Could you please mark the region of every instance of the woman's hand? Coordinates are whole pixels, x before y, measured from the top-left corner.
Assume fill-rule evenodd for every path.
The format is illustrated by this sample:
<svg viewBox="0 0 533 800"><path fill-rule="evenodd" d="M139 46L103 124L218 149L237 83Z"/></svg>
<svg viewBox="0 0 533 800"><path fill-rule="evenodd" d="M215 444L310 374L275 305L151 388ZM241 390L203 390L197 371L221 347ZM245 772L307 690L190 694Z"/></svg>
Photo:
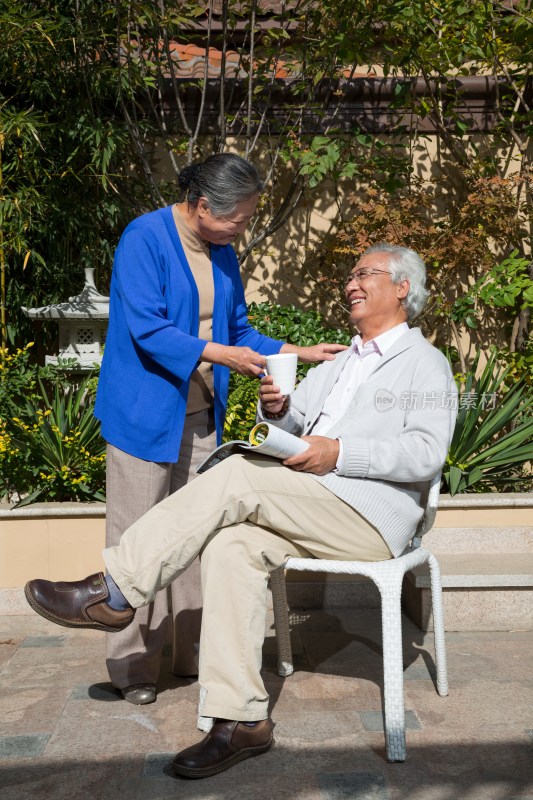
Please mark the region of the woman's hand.
<svg viewBox="0 0 533 800"><path fill-rule="evenodd" d="M222 345L208 341L201 356L202 361L223 365L240 374L255 377L259 377L264 373L266 362L265 357L248 347L228 346Z"/></svg>
<svg viewBox="0 0 533 800"><path fill-rule="evenodd" d="M349 348L345 345L334 343L319 343L319 344L307 347L300 347L289 344L284 344L281 349L280 353L296 353L300 361L304 363L312 363L330 360L334 360L336 354Z"/></svg>

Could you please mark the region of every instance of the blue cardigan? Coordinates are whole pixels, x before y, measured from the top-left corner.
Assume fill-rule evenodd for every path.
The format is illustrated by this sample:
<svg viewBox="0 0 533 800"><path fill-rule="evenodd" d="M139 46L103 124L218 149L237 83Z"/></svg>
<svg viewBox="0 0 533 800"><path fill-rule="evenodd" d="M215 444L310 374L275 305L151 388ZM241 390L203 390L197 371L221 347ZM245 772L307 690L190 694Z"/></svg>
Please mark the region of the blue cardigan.
<svg viewBox="0 0 533 800"><path fill-rule="evenodd" d="M101 420L103 437L110 444L138 458L156 462L177 462L185 417L190 376L197 367L206 341L198 338L199 322L199 301L197 287L187 261L169 206L143 215L130 223L122 235L116 251L110 291L110 318L95 407L95 415ZM211 245L214 287L213 341L225 345L247 346L265 355L279 352L282 343L259 333L248 324L247 311L237 258L232 247ZM214 364L215 416L217 439L221 441L228 391L229 369Z"/></svg>

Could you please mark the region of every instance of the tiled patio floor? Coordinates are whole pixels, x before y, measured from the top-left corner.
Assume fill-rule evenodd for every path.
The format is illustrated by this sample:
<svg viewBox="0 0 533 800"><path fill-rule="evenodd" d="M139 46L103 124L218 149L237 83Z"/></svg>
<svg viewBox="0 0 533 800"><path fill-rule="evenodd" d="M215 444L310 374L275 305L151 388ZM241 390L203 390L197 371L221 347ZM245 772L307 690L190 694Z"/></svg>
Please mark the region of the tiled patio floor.
<svg viewBox="0 0 533 800"><path fill-rule="evenodd" d="M404 619L405 682L408 758L404 764L386 763L381 713L382 669L380 653L380 616L378 610L332 610L297 617L292 631L297 673L284 681L275 674L274 642L270 628L265 648L265 679L271 695L276 744L268 754L249 760L216 777L200 781L180 780L165 776L164 766L176 752L204 736L195 727L198 684L171 676L164 666L157 703L139 708L120 699L109 685L104 660L104 635L92 631L77 632L59 628L35 615L0 617L0 800L189 800L431 800L533 800L533 631L448 633L450 696L440 699L433 686L432 638Z"/></svg>

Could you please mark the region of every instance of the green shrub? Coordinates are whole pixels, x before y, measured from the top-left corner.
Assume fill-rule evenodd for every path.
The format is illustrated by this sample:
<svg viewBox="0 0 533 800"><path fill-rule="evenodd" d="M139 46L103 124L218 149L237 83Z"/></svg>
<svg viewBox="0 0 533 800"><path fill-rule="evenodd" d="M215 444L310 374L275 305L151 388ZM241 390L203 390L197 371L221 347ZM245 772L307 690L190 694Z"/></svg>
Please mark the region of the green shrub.
<svg viewBox="0 0 533 800"><path fill-rule="evenodd" d="M64 385L68 385L65 374L50 366L41 367L31 361L31 353L34 343L30 342L22 348L18 348L11 353L8 348L0 348L0 420L8 419L14 415L20 413L20 405L24 398L34 396L39 378L52 382L57 381Z"/></svg>
<svg viewBox="0 0 533 800"><path fill-rule="evenodd" d="M11 354L6 350L2 351L0 378L0 496L17 502L18 507L37 501L105 500L105 443L100 436L100 423L93 417L94 398L92 392L94 378L88 375L81 383L72 385L61 370L50 367L41 368L28 362L30 345Z"/></svg>
<svg viewBox="0 0 533 800"><path fill-rule="evenodd" d="M480 375L476 376L478 358L467 373L459 376L459 407L456 427L443 473L444 490L453 494L469 491L511 491L531 485L531 471L527 472L533 451L533 419L530 411L533 401L533 389L525 374L517 380L509 380L514 370L513 363L504 368L498 361L498 353L494 352Z"/></svg>
<svg viewBox="0 0 533 800"><path fill-rule="evenodd" d="M251 325L263 334L299 346L309 346L323 342L349 344L352 336L348 331L327 327L321 314L314 311L305 311L297 308L293 305L283 306L266 302L250 304L248 316ZM230 379L230 385L227 411L224 429L224 440L245 439L254 423L258 396L259 380L232 373ZM306 364L298 364L297 381L301 380L312 365Z"/></svg>

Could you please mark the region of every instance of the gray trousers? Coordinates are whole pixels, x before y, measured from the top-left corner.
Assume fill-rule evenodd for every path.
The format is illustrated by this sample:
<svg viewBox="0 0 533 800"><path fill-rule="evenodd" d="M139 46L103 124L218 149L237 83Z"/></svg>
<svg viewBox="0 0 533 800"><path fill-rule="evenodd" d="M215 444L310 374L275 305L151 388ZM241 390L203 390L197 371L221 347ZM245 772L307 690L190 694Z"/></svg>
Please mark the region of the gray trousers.
<svg viewBox="0 0 533 800"><path fill-rule="evenodd" d="M111 681L118 688L144 683L156 683L159 676L162 651L168 636L168 624L172 620L172 673L185 676L198 674L198 660L202 607L202 599L199 562L197 558L168 588L158 593L152 602L137 613L134 623L122 632L107 635L107 667ZM155 463L136 458L110 445L107 449L107 498L106 547L118 545L123 532L155 505L196 477L195 467L216 447L216 438L213 411L204 411L186 416L178 463Z"/></svg>

